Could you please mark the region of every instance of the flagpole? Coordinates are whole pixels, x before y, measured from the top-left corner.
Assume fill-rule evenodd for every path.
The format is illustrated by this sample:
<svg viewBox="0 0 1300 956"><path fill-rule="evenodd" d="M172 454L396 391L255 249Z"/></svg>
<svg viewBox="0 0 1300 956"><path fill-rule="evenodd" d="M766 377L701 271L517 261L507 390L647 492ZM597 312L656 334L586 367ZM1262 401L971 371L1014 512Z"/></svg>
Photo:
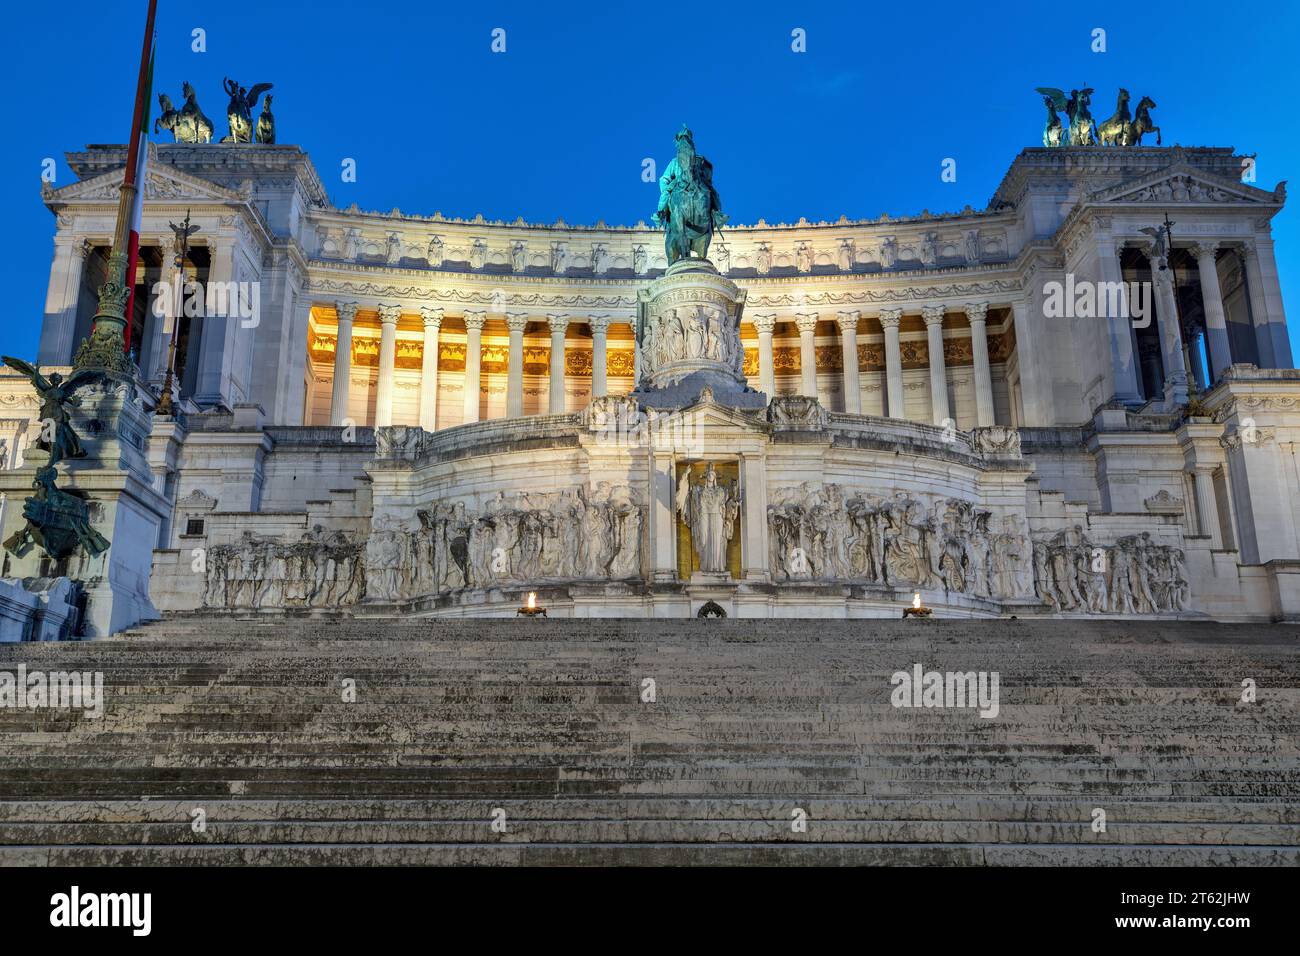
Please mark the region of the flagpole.
<svg viewBox="0 0 1300 956"><path fill-rule="evenodd" d="M142 142L141 128L148 91L150 58L156 12L157 0L149 0L136 93L132 127L120 196L112 248L108 259L106 279L100 289L98 309L89 335L79 349L74 363L75 367L103 369L125 377L135 377L134 364L125 350L126 305L134 285L134 276L127 273L131 221L137 193L140 185L137 181L137 163L141 149L148 146Z"/></svg>

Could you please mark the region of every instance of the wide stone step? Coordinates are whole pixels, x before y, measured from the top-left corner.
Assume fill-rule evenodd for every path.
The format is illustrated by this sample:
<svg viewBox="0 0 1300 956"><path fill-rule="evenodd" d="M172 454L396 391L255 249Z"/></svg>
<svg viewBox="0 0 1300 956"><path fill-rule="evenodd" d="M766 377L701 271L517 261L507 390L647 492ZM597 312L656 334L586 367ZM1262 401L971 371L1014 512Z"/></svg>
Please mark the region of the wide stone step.
<svg viewBox="0 0 1300 956"><path fill-rule="evenodd" d="M356 771L332 778L269 779L262 773L242 775L233 770L220 777L167 774L145 777L10 781L0 784L0 800L29 800L73 798L85 800L118 799L143 796L161 799L213 799L233 796L267 798L342 798L360 796L375 798L476 798L605 796L735 797L776 796L797 801L816 797L864 795L880 798L931 798L944 796L1027 797L1070 796L1105 801L1111 807L1136 799L1177 799L1286 800L1295 797L1296 787L1290 783L1208 783L1177 781L1081 781L1076 779L995 781L975 779L863 780L826 778L699 780L638 780L580 779L512 774L509 779L372 779L367 772Z"/></svg>
<svg viewBox="0 0 1300 956"><path fill-rule="evenodd" d="M0 645L0 668L99 672L105 684L104 716L93 720L74 710L0 708L0 863L136 864L289 863L770 863L1296 865L1300 828L1300 658L1294 626L1230 627L1196 622L1038 622L486 620L482 621L259 619L199 614L178 616L101 643ZM925 670L999 672L999 715L987 720L971 709L896 709L890 676L919 662ZM498 806L507 812L506 833L493 833L487 823ZM204 834L192 833L189 814L198 806L208 815ZM795 807L808 811L808 833L789 829ZM657 701L641 703L641 680L656 680ZM1257 681L1257 701L1240 700L1244 677ZM1090 829L1097 807L1108 814L1105 834ZM343 679L355 681L356 701L342 699Z"/></svg>
<svg viewBox="0 0 1300 956"><path fill-rule="evenodd" d="M0 847L0 866L90 866L442 866L465 865L490 866L645 866L649 865L776 866L1225 866L1300 866L1300 849L1289 847L1211 847L1142 845L906 844L808 843L660 844L372 844L217 846L189 845L76 847Z"/></svg>
<svg viewBox="0 0 1300 956"><path fill-rule="evenodd" d="M809 818L806 832L793 832L788 814L785 820L535 820L507 822L505 832L493 833L490 820L231 822L206 818L203 832L195 834L189 821L165 823L6 823L0 834L0 845L88 846L93 845L188 843L211 845L366 843L661 843L755 843L1059 843L1275 846L1300 846L1300 827L1292 825L1197 823L1109 823L1105 833L1092 833L1090 822L1065 823L976 821L870 821Z"/></svg>
<svg viewBox="0 0 1300 956"><path fill-rule="evenodd" d="M1097 803L1066 798L1017 799L977 797L934 799L883 799L851 796L831 799L708 798L703 799L618 797L479 800L421 800L375 799L291 800L218 799L201 804L209 818L226 821L419 820L488 820L498 807L512 820L787 820L795 805L817 820L968 820L1075 823L1091 819ZM41 822L91 823L102 822L190 824L195 801L121 800L95 803L75 801L0 801L0 823ZM1300 825L1300 801L1207 801L1194 802L1168 801L1129 801L1110 811L1110 819L1133 823L1247 823Z"/></svg>

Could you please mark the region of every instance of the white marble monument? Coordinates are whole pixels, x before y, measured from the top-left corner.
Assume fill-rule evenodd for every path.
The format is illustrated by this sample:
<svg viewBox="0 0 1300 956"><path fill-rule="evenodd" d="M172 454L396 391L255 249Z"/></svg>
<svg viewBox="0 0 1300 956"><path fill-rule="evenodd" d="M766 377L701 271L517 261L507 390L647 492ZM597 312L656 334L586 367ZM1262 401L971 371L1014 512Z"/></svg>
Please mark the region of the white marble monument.
<svg viewBox="0 0 1300 956"><path fill-rule="evenodd" d="M552 615L685 617L710 600L731 617L895 617L917 590L937 616L1075 615L1272 621L1300 619L1300 371L1293 369L1270 224L1286 194L1241 182L1242 157L1226 148L1098 147L1023 149L984 208L856 220L727 226L705 260L665 261L661 233L650 227L545 225L333 207L307 154L288 144L177 144L154 147L145 192L141 296L170 283L168 223L190 212L198 230L190 263L205 310L180 319L177 367L182 414L114 440L130 475L95 520L161 611L204 607L275 614L513 615L524 592L538 591ZM124 149L110 146L69 154L78 181L43 193L57 225L38 361L47 368L66 367L87 328L113 222ZM0 376L6 529L31 481L19 473L36 430L34 399L20 378ZM168 330L150 309L135 336L146 406L164 374ZM689 484L678 494L683 466L710 462L736 471L735 500ZM682 547L692 548L708 582L682 578ZM1172 246L1155 248L1149 229L1176 219ZM718 560L724 537L739 554L739 572ZM8 560L5 577L37 576Z"/></svg>

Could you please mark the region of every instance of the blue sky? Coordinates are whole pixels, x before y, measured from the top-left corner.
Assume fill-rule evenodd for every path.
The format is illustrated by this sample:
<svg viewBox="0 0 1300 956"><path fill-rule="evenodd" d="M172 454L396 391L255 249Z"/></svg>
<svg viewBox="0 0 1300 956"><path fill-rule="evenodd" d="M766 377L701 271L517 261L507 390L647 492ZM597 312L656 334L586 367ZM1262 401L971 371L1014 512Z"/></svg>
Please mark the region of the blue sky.
<svg viewBox="0 0 1300 956"><path fill-rule="evenodd" d="M633 223L653 213L658 187L641 180L642 159L670 160L674 131L686 121L715 167L715 180L732 221L857 218L984 206L1019 149L1040 143L1044 111L1034 86L1094 86L1094 116L1110 116L1117 87L1154 98L1165 144L1217 145L1259 154L1257 186L1297 177L1299 134L1289 106L1300 17L1293 3L1238 6L1190 0L1177 4L912 3L908 4L714 3L360 3L353 0L268 0L255 6L160 0L155 88L179 101L182 80L195 84L201 105L224 135L225 74L246 85L272 81L279 140L308 150L336 205L536 221ZM0 273L11 302L0 351L33 357L48 280L54 222L40 201L39 174L45 157L58 159L58 186L74 181L62 155L87 143L124 142L128 132L145 0L66 0L57 13L30 3L7 10L0 62L14 96L8 148L0 154L0 185L8 226L0 240ZM1294 329L1300 321L1300 237L1293 208L1273 220L1283 291ZM357 160L357 182L342 183L339 166L346 156ZM207 53L191 52L191 30L206 30ZM506 53L491 53L492 29L506 30ZM791 30L806 31L807 53L791 52ZM941 162L957 160L957 182L941 182ZM1090 51L1095 27L1106 30L1107 52Z"/></svg>

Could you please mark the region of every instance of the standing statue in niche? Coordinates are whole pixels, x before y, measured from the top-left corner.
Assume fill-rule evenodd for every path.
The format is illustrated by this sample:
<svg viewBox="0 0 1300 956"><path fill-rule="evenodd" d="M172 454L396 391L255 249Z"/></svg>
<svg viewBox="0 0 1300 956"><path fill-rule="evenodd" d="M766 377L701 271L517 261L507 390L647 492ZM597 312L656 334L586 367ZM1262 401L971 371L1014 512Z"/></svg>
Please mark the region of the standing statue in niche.
<svg viewBox="0 0 1300 956"><path fill-rule="evenodd" d="M710 242L715 232L719 232L728 218L722 213L719 196L712 182L712 164L705 158L696 154L691 131L684 125L676 137L677 152L660 179L660 197L655 219L666 230L665 247L669 265L693 255L701 259L706 258Z"/></svg>
<svg viewBox="0 0 1300 956"><path fill-rule="evenodd" d="M700 570L706 572L725 572L727 568L727 547L734 533L741 500L732 490L720 484L714 468L711 463L700 482L691 483L689 469L684 471L678 483L675 508L690 531L692 544L698 558Z"/></svg>

